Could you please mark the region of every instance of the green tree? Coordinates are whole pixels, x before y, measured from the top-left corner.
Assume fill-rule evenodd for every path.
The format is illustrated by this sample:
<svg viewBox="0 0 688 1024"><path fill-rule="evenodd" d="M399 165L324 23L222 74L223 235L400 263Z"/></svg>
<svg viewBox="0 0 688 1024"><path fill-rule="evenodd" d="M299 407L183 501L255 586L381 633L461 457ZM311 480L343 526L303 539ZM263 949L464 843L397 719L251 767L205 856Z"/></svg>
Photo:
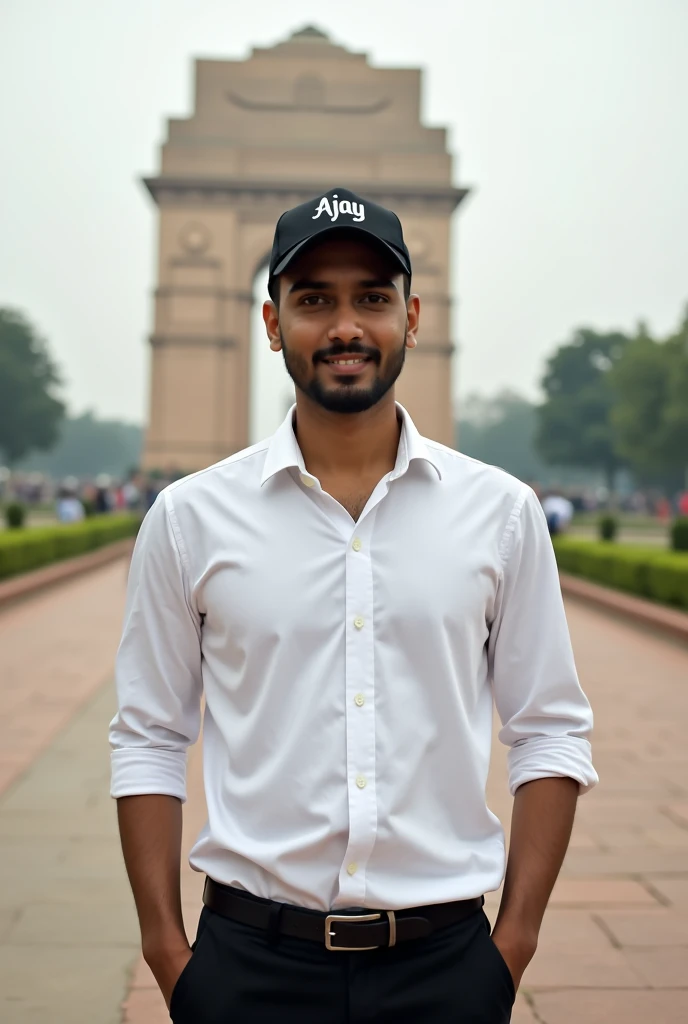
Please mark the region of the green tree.
<svg viewBox="0 0 688 1024"><path fill-rule="evenodd" d="M666 342L672 365L666 405L663 416L665 431L665 452L667 467L678 471L683 470L684 476L682 483L688 488L688 304L677 330Z"/></svg>
<svg viewBox="0 0 688 1024"><path fill-rule="evenodd" d="M617 450L643 482L660 483L669 489L680 488L688 467L688 309L675 334L663 341L654 340L642 326L630 342L610 375L615 401L611 416Z"/></svg>
<svg viewBox="0 0 688 1024"><path fill-rule="evenodd" d="M461 452L488 464L496 465L524 481L541 481L548 471L535 451L533 442L536 420L535 406L522 396L510 390L505 390L490 398L471 396L463 403L457 429L457 447Z"/></svg>
<svg viewBox="0 0 688 1024"><path fill-rule="evenodd" d="M621 358L628 344L627 336L619 332L600 334L586 327L576 331L571 341L560 347L548 361L542 385L546 397L539 409L535 441L537 449L544 459L551 464L602 470L610 492L614 490L615 475L624 463L616 449L611 417L615 396L611 383L610 371Z"/></svg>
<svg viewBox="0 0 688 1024"><path fill-rule="evenodd" d="M130 471L139 465L142 444L143 430L139 425L113 420L98 420L91 410L80 415L65 419L61 426L58 442L50 452L33 454L20 461L17 468L45 473L55 478L74 476L85 478L105 473L119 479L126 477Z"/></svg>
<svg viewBox="0 0 688 1024"><path fill-rule="evenodd" d="M544 462L536 450L534 441L538 415L537 405L516 392L506 389L493 396L470 395L462 403L457 428L456 446L459 451L481 461L501 468L522 480L544 486L590 486L599 484L597 473L571 467L551 466Z"/></svg>
<svg viewBox="0 0 688 1024"><path fill-rule="evenodd" d="M14 466L23 455L35 449L49 449L57 440L59 428L66 406L53 394L62 382L57 368L49 356L46 345L26 318L16 310L0 309L0 450L9 466Z"/></svg>

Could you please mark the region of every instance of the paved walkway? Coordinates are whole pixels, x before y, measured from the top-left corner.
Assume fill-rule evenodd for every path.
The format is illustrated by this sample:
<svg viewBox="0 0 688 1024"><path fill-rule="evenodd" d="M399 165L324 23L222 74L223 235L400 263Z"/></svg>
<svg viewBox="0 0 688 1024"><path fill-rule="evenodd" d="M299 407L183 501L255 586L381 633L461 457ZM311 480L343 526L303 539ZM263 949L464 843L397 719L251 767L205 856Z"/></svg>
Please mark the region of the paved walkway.
<svg viewBox="0 0 688 1024"><path fill-rule="evenodd" d="M162 1024L170 1018L138 954L137 926L117 841L114 810L107 794L109 762L105 732L115 704L110 679L123 606L125 566L119 562L0 614L0 769L0 1019L5 1024ZM547 915L538 954L527 972L514 1014L514 1024L677 1024L688 1017L688 749L683 739L688 718L688 650L571 601L568 609L580 670L596 711L595 753L603 784L580 803L572 845ZM187 848L203 818L199 750L192 754L184 841ZM489 790L491 805L507 822L511 805L504 783L504 751L496 746ZM185 913L192 933L199 910L200 879L187 870L183 880Z"/></svg>
<svg viewBox="0 0 688 1024"><path fill-rule="evenodd" d="M0 1021L8 1024L118 1024L123 1019L120 1007L138 949L137 925L118 844L113 805L108 795L109 757L105 730L114 710L112 667L122 618L126 563L121 561L0 612L0 875Z"/></svg>

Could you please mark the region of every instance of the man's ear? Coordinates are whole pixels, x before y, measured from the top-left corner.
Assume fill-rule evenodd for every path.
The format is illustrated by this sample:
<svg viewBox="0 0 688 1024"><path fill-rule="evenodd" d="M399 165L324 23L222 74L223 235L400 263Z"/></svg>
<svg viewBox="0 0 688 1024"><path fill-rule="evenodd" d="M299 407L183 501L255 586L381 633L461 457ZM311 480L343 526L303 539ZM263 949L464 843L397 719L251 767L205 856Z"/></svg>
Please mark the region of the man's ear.
<svg viewBox="0 0 688 1024"><path fill-rule="evenodd" d="M270 344L270 348L274 351L280 351L282 347L279 326L279 314L277 308L272 300L266 300L263 305L263 317Z"/></svg>
<svg viewBox="0 0 688 1024"><path fill-rule="evenodd" d="M419 328L420 308L420 299L418 295L412 293L407 302L407 331L406 346L411 349L416 347L418 343L417 334Z"/></svg>

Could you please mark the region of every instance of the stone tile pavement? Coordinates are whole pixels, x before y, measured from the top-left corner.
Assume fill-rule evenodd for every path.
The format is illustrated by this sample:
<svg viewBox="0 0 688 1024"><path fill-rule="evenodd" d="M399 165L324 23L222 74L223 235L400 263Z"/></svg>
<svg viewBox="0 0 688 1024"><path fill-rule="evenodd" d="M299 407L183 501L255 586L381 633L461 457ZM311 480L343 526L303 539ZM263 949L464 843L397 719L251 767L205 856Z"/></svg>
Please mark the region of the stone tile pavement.
<svg viewBox="0 0 688 1024"><path fill-rule="evenodd" d="M138 951L137 923L119 850L113 808L107 792L109 757L101 739L113 706L112 694L109 686L100 691L0 800L0 1021L11 1024L120 1024L121 1004Z"/></svg>
<svg viewBox="0 0 688 1024"><path fill-rule="evenodd" d="M68 724L79 707L111 679L113 660L117 646L123 610L123 597L128 561L121 559L111 565L0 611L0 793L30 765L50 740Z"/></svg>
<svg viewBox="0 0 688 1024"><path fill-rule="evenodd" d="M6 1024L49 1021L53 1024L161 1024L169 1019L149 972L139 959L136 921L117 843L114 810L107 795L108 753L104 736L115 702L109 681L123 605L124 566L114 565L65 586L61 590L0 614L0 717L11 744L5 751L5 792L0 798L0 1018ZM581 800L571 847L546 917L538 952L525 977L514 1013L513 1024L675 1024L688 1018L688 748L682 739L688 720L688 650L570 600L568 608L580 672L596 710L595 754L602 781L599 788ZM184 842L187 849L204 817L199 749L191 752ZM504 784L504 751L496 743L489 792L491 805L507 824L511 802ZM192 934L199 912L201 879L186 868L183 880L185 917ZM495 914L497 893L488 900L488 911Z"/></svg>
<svg viewBox="0 0 688 1024"><path fill-rule="evenodd" d="M113 712L112 665L122 618L126 564L123 560L0 613L0 725L2 740L2 774L0 778L0 1020L5 1024L120 1024L121 1004L138 950L137 923L118 845L113 805L108 796L109 756L104 730Z"/></svg>

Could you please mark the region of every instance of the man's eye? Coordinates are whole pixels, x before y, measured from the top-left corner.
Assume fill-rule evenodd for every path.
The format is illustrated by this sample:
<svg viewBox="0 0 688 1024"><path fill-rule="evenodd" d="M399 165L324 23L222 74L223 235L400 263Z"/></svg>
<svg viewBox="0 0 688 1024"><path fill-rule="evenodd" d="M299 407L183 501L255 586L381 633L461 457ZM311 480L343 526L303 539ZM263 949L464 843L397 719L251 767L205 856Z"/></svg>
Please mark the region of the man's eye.
<svg viewBox="0 0 688 1024"><path fill-rule="evenodd" d="M364 301L373 304L380 304L385 303L388 301L386 296L376 293L369 293L364 297Z"/></svg>
<svg viewBox="0 0 688 1024"><path fill-rule="evenodd" d="M305 296L302 300L302 304L313 306L317 305L324 301L323 296L315 294L317 295L311 295Z"/></svg>

